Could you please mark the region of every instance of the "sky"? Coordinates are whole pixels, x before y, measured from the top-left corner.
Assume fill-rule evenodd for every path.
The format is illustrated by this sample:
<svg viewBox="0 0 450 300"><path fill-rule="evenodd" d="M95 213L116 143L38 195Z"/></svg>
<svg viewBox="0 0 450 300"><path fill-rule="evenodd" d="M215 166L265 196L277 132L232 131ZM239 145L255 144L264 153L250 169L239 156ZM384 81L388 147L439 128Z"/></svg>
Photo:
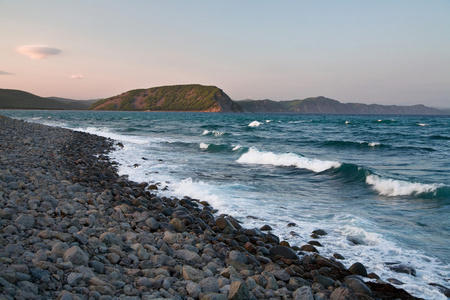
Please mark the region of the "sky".
<svg viewBox="0 0 450 300"><path fill-rule="evenodd" d="M80 100L107 98L133 89L180 84L200 84L218 86L234 100L252 99L292 100L318 96L325 96L345 103L350 102L404 105L422 104L439 107L450 107L450 0L418 1L414 0L332 1L321 0L313 1L259 1L135 0L76 0L0 0L0 88L23 90L44 97L54 96Z"/></svg>

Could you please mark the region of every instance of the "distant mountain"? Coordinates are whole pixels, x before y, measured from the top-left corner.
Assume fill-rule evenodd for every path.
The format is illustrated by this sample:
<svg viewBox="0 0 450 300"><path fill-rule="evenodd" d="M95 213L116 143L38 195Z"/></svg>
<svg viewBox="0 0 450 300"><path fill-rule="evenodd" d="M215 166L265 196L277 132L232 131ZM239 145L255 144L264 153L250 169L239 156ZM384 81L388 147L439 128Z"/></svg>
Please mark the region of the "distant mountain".
<svg viewBox="0 0 450 300"><path fill-rule="evenodd" d="M93 101L74 100L59 98L51 97L53 98L46 98L40 97L30 93L24 91L8 89L0 89L0 109L33 109L40 110L38 109L51 110L87 110Z"/></svg>
<svg viewBox="0 0 450 300"><path fill-rule="evenodd" d="M307 98L302 100L280 101L267 100L247 100L235 101L247 112L280 112L291 113L314 114L398 114L421 115L438 115L447 114L448 112L443 110L427 107L423 105L405 106L372 104L370 105L358 103L342 103L338 101L320 96L320 97Z"/></svg>
<svg viewBox="0 0 450 300"><path fill-rule="evenodd" d="M195 84L190 85L180 85L156 87L152 88L131 90L116 96L101 100L93 104L89 109L96 110L142 111L187 111L210 112L242 112L243 110L240 106L233 101L220 89L214 86L206 86Z"/></svg>

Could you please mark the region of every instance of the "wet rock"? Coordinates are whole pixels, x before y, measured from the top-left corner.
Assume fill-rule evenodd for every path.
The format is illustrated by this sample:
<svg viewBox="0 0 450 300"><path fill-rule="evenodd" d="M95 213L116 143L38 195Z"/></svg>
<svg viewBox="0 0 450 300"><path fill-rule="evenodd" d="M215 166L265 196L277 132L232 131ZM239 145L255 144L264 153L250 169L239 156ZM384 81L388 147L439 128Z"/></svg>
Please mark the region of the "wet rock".
<svg viewBox="0 0 450 300"><path fill-rule="evenodd" d="M270 255L275 256L280 256L287 259L298 259L298 257L297 255L292 249L285 246L277 245L279 246L274 246L269 249L269 251Z"/></svg>
<svg viewBox="0 0 450 300"><path fill-rule="evenodd" d="M271 226L266 224L266 225L263 226L259 229L262 231L272 231L273 229Z"/></svg>
<svg viewBox="0 0 450 300"><path fill-rule="evenodd" d="M365 277L367 277L368 276L367 271L364 265L358 262L356 263L355 263L347 270L353 274L358 275Z"/></svg>
<svg viewBox="0 0 450 300"><path fill-rule="evenodd" d="M358 298L351 289L344 287L338 287L338 288L334 290L330 297L330 300L358 300Z"/></svg>
<svg viewBox="0 0 450 300"><path fill-rule="evenodd" d="M398 273L403 273L411 275L415 277L416 275L416 270L413 268L409 266L407 266L403 264L397 264L399 265L395 265L389 266L390 269Z"/></svg>
<svg viewBox="0 0 450 300"><path fill-rule="evenodd" d="M314 252L318 253L319 252L314 246L307 244L302 246L301 245L300 250L310 252Z"/></svg>
<svg viewBox="0 0 450 300"><path fill-rule="evenodd" d="M347 276L344 281L344 282L349 288L353 290L354 293L364 294L370 296L372 296L372 292L371 291L365 284L362 280L357 277L349 276Z"/></svg>

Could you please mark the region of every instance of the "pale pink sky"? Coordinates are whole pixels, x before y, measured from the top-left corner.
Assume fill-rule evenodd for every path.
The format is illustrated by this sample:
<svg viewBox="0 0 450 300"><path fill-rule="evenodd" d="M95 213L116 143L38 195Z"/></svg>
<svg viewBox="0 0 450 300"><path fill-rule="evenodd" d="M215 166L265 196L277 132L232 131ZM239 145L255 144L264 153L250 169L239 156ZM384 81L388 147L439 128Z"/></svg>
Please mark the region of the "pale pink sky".
<svg viewBox="0 0 450 300"><path fill-rule="evenodd" d="M55 96L76 99L95 99L109 97L131 89L177 84L194 83L219 86L234 100L249 98L258 99L289 100L321 95L344 102L354 102L408 105L422 103L431 106L450 106L450 1L444 1L300 1L141 1L89 0L67 1L45 0L38 1L6 0L0 2L0 88L20 89L42 96Z"/></svg>

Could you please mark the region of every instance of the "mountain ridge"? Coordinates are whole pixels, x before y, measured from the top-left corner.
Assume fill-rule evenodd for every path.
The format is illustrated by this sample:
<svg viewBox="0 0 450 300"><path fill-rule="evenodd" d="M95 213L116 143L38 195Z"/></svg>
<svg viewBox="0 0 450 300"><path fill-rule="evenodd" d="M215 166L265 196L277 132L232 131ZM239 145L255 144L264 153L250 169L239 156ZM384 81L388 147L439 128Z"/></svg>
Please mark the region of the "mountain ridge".
<svg viewBox="0 0 450 300"><path fill-rule="evenodd" d="M52 97L44 98L25 91L20 90L8 89L0 89L0 109L30 109L57 110L87 110L91 104L90 100L75 100L62 98Z"/></svg>
<svg viewBox="0 0 450 300"><path fill-rule="evenodd" d="M428 107L422 104L409 106L387 105L374 104L352 103L342 103L336 100L324 97L325 96L319 96L302 99L281 101L276 101L268 99L260 100L246 100L236 101L239 105L243 107L246 112L275 112L290 113L313 114L394 114L417 115L423 114L430 115L444 115L449 113L447 111Z"/></svg>
<svg viewBox="0 0 450 300"><path fill-rule="evenodd" d="M336 100L320 96L301 99L278 101L268 99L258 100L233 100L221 89L215 86L205 86L197 84L164 86L151 88L131 90L115 96L100 100L75 100L57 97L41 97L24 91L11 89L0 89L0 109L88 110L103 105L102 110L177 111L224 112L288 113L311 114L383 114L428 115L450 115L450 108L431 108L422 104L405 106L355 103L342 103ZM139 103L137 108L132 105Z"/></svg>

